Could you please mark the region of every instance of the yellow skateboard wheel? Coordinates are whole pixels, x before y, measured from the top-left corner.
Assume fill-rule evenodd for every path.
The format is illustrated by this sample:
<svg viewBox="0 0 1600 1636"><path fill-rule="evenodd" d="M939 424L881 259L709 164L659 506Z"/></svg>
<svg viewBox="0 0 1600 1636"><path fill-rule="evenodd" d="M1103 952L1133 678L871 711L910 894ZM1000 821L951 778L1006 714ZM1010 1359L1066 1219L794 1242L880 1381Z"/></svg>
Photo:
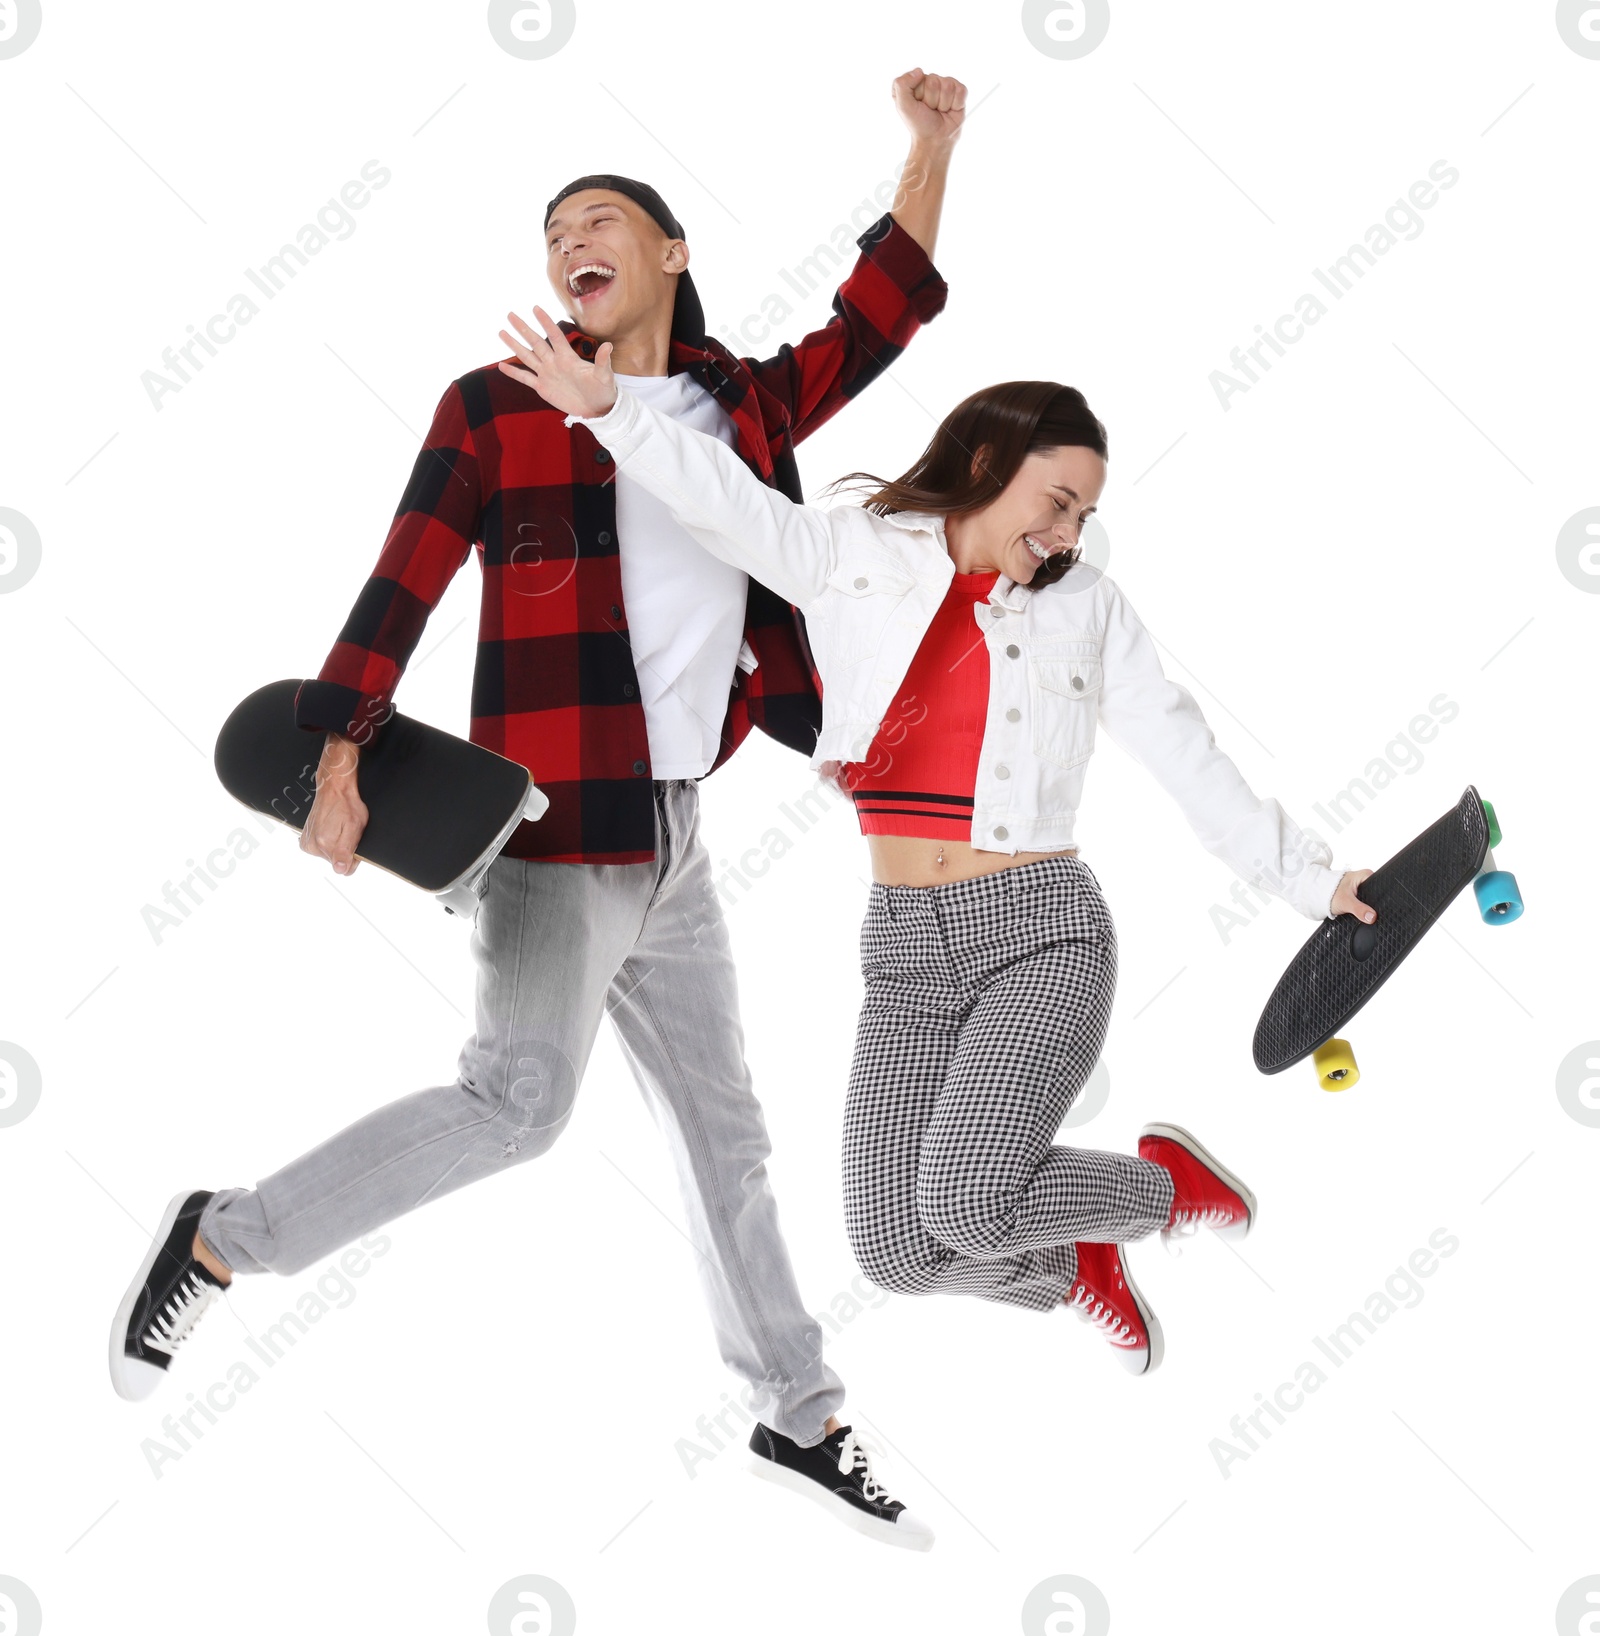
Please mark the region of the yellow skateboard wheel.
<svg viewBox="0 0 1600 1636"><path fill-rule="evenodd" d="M1313 1052L1313 1062L1323 1089L1329 1091L1340 1091L1349 1088L1358 1082L1360 1075L1351 1046L1343 1039L1334 1038L1327 1041Z"/></svg>

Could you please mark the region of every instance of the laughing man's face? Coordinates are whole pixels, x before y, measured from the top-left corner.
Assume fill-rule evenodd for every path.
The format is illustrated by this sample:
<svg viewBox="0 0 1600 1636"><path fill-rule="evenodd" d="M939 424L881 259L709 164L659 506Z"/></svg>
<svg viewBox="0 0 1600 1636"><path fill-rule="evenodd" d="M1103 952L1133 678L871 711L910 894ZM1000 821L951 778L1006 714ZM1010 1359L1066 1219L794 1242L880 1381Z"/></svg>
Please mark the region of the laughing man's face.
<svg viewBox="0 0 1600 1636"><path fill-rule="evenodd" d="M547 273L561 305L583 331L599 340L615 339L659 323L670 329L677 275L688 265L688 250L683 241L669 238L641 206L625 196L605 189L586 189L560 201L546 229Z"/></svg>

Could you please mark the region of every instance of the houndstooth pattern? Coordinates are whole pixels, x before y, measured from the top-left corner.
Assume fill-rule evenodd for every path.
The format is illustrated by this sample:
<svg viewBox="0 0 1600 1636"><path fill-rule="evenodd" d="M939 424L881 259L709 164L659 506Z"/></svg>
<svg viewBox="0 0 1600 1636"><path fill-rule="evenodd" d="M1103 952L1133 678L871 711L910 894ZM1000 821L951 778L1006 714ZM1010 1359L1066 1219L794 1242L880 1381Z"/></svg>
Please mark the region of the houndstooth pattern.
<svg viewBox="0 0 1600 1636"><path fill-rule="evenodd" d="M860 943L866 995L859 1021L845 1114L844 1179L847 1228L858 1262L874 1283L904 1293L961 1292L1044 1311L1068 1293L1076 1276L1075 1241L1127 1242L1167 1223L1173 1187L1166 1169L1133 1156L1051 1145L1057 1130L1097 1060L1109 1020L1117 972L1116 932L1096 878L1080 858L1060 856L929 889L873 885Z"/></svg>

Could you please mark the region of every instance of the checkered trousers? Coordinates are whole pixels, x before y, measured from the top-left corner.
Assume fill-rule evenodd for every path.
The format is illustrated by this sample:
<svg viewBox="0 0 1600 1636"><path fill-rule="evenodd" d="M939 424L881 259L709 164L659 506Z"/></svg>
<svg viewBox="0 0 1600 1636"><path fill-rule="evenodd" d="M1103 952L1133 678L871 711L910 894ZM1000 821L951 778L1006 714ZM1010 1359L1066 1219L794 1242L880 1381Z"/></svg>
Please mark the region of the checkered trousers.
<svg viewBox="0 0 1600 1636"><path fill-rule="evenodd" d="M934 888L872 886L860 947L866 994L859 1021L845 1115L844 1182L847 1229L860 1266L875 1283L902 1293L960 1292L1045 1311L1064 1298L1076 1276L1076 1241L1127 1242L1166 1224L1173 1188L1166 1169L1133 1156L1052 1145L1056 1132L1098 1058L1109 1019L1117 971L1116 933L1097 880L1077 857L1059 856Z"/></svg>

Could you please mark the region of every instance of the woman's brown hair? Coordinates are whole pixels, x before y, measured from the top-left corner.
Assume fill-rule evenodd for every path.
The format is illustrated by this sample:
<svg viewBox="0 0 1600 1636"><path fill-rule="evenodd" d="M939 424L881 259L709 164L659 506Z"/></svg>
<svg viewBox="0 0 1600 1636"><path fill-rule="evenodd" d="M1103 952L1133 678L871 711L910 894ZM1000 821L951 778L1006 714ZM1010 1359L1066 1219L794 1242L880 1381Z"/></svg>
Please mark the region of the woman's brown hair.
<svg viewBox="0 0 1600 1636"><path fill-rule="evenodd" d="M860 470L846 475L830 486L869 486L872 492L860 503L880 515L909 510L947 515L978 510L995 499L1031 453L1066 446L1083 446L1108 459L1107 433L1079 390L1051 381L1011 381L983 388L959 403L939 425L925 450L905 473L891 482ZM1056 582L1081 555L1081 545L1056 555L1037 570L1029 584L1036 588ZM974 458L981 449L987 451L981 460Z"/></svg>

